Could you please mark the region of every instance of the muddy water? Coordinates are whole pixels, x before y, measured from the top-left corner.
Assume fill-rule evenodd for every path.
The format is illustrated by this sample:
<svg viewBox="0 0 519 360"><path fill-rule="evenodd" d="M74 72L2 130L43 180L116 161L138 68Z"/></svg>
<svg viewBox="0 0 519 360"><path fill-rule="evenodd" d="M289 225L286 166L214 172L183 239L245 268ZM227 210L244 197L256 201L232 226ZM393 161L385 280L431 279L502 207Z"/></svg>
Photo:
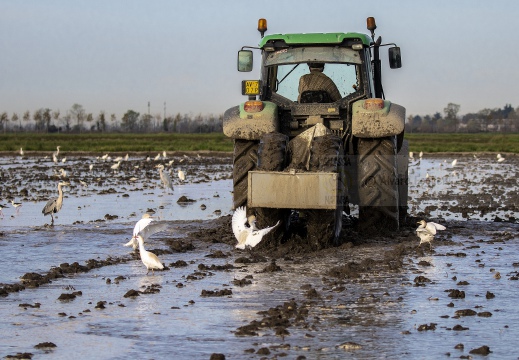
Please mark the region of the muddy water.
<svg viewBox="0 0 519 360"><path fill-rule="evenodd" d="M44 226L51 221L40 213L48 197L55 195L54 165L37 158L23 159L8 157L2 159L2 204L7 204L7 194L24 203L18 211L9 207L0 221L0 246L4 260L0 264L0 284L19 284L24 273L44 274L64 263L114 259L120 260L85 272L67 273L64 277L0 297L0 356L32 353L33 357L118 359L123 358L207 358L219 352L229 359L258 358L426 358L475 356L469 352L485 345L491 348L487 358L518 358L515 342L519 313L516 309L519 240L517 220L517 158L510 157L498 166L494 156L459 157L457 168L449 168L453 157L427 157L410 163L410 215L446 224L447 230L437 236L432 247L419 247L412 223L390 238L365 237L346 227L345 235L356 239L339 247L304 255L287 252L276 257L233 250L230 228L231 187L229 159L183 158L189 179L184 185L175 180L175 191L168 193L162 190L155 165L134 157L119 173L112 173L110 166L94 159L67 159L71 186L66 190L63 208L52 227ZM130 248L123 247L141 213L151 210L171 228L150 238L147 248L157 253L168 269L146 276L146 270ZM76 294L72 300L58 300L62 294ZM182 196L195 201L178 204L177 200ZM88 163L96 164L95 174L90 174ZM34 347L48 341L56 347ZM80 186L79 179L88 179L88 187ZM124 297L133 289L139 296ZM490 193L493 201L481 201ZM243 258L258 261L243 264ZM32 169L29 175L23 175L26 168Z"/></svg>

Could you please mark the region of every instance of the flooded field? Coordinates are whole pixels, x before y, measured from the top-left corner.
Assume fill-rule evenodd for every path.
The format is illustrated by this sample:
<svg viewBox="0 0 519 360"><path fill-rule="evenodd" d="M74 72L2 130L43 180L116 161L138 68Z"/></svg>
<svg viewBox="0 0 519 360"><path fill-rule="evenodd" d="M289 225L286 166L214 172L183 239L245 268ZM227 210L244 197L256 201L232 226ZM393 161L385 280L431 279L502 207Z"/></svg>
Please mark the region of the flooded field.
<svg viewBox="0 0 519 360"><path fill-rule="evenodd" d="M3 257L0 267L0 357L68 359L72 357L106 359L132 358L221 359L249 359L436 358L447 357L460 358L517 359L519 355L515 342L519 329L519 312L516 303L519 281L518 169L519 157L504 153L505 161L497 162L496 154L416 156L410 162L410 219L400 232L387 236L362 236L346 220L343 234L347 242L339 247L311 253L292 252L290 243L276 252L236 251L230 223L232 191L231 157L206 154L175 155L155 160L139 154L121 160L117 169L112 169L115 156L103 160L101 156L60 154L58 164L40 154L0 157L0 205L6 205L0 218L0 247ZM146 211L170 225L167 230L151 236L145 247L158 255L167 268L148 275L137 253L122 245L130 239L134 224ZM441 223L448 228L437 235L431 246L420 246L415 231L419 219ZM49 198L57 196L58 179L67 179L62 210L55 215L54 227L41 211ZM156 166L160 163L170 170L175 190L163 189ZM176 175L179 168L187 174L183 184ZM23 204L15 209L10 200Z"/></svg>

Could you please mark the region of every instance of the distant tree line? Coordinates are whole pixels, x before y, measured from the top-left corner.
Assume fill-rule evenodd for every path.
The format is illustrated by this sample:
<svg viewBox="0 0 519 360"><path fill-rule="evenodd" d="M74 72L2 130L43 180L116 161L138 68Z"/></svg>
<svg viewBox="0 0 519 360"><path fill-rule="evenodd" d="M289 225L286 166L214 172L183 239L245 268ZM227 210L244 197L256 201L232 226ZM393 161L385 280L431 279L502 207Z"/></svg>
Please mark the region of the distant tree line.
<svg viewBox="0 0 519 360"><path fill-rule="evenodd" d="M510 104L506 104L503 108L487 109L480 110L476 113L469 113L462 116L457 116L461 106L450 102L443 111L443 115L438 112L433 115L427 115L423 116L415 115L408 115L406 125L406 132L411 133L449 133L460 132L467 133L490 132L519 132L519 107L515 109Z"/></svg>
<svg viewBox="0 0 519 360"><path fill-rule="evenodd" d="M68 133L97 132L143 132L147 133L158 132L199 133L222 132L223 115L204 115L180 114L164 117L160 114L141 114L133 110L129 110L119 118L114 114L108 115L103 111L96 115L86 112L82 105L74 104L64 115L58 110L54 111L47 108L42 108L33 112L27 111L22 114L13 113L10 117L7 112L0 113L0 130L4 132L42 132L55 133L59 132Z"/></svg>
<svg viewBox="0 0 519 360"><path fill-rule="evenodd" d="M46 108L37 109L32 114L28 111L22 114L13 113L10 117L7 112L0 113L0 130L4 132L61 132L70 133L93 132L150 132L201 133L222 132L223 120L223 115L204 115L180 114L164 117L160 114L141 114L133 110L129 110L119 118L114 114L108 115L103 111L96 115L86 112L82 105L74 104L65 114ZM460 105L449 103L443 111L443 116L439 111L432 115L409 115L405 124L406 132L411 133L444 133L463 132L467 133L488 132L519 132L519 108L514 109L509 103L502 108L484 109L477 112L459 116Z"/></svg>

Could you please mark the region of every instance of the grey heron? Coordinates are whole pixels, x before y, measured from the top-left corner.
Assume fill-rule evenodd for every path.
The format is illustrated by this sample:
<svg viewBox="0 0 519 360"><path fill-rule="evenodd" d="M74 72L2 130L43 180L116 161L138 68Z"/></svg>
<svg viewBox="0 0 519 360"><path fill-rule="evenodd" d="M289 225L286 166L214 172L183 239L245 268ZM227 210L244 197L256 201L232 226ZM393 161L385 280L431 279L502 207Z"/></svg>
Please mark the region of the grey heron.
<svg viewBox="0 0 519 360"><path fill-rule="evenodd" d="M63 202L63 194L62 187L70 185L70 183L66 182L59 182L58 185L58 197L49 200L43 209L42 212L45 216L49 214L50 214L52 219L51 226L53 225L54 221L53 214L59 212L62 206Z"/></svg>

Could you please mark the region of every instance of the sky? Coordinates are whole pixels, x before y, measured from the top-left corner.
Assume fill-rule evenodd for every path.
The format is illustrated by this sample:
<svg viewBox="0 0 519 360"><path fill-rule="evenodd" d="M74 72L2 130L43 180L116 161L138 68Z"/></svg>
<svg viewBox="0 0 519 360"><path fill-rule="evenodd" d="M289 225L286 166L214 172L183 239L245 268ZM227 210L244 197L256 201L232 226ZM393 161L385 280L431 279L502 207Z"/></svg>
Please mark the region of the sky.
<svg viewBox="0 0 519 360"><path fill-rule="evenodd" d="M237 51L243 46L257 46L260 40L257 24L258 18L267 18L268 33L369 32L366 28L366 17L373 16L377 21L376 37L381 36L384 43L396 43L402 50L402 69L390 69L387 65L387 51L382 51L384 92L386 99L406 107L408 115L432 115L443 110L449 103L460 105L460 115L488 108L499 108L509 103L515 108L519 106L519 47L516 43L519 32L519 0L434 0L309 1L303 0L267 0L257 1L235 0L44 0L0 0L0 112L23 114L47 107L64 115L76 103L95 116L102 111L121 117L128 110L144 113L173 115L178 114L222 114L225 110L247 100L241 93L241 80L259 78L259 53L255 54L255 67L252 73L239 73L236 69Z"/></svg>

